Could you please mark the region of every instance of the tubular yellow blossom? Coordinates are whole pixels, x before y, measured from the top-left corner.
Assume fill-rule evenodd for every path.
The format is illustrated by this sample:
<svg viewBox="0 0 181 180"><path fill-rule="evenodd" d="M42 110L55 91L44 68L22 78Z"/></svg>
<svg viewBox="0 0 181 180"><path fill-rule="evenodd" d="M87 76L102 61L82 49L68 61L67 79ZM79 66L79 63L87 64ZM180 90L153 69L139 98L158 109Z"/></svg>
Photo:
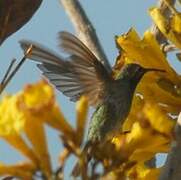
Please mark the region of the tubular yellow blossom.
<svg viewBox="0 0 181 180"><path fill-rule="evenodd" d="M66 127L70 127L69 126L65 126L68 124L63 117L55 101L54 93L53 92L53 88L44 80L43 80L33 85L27 85L20 95L18 99L18 103L17 104L20 111L23 112L24 117L26 121L24 128L24 130L27 136L31 142L33 146L33 148L38 158L39 158L40 166L46 174L47 177L50 177L51 173L51 168L50 159L48 151L46 139L43 124L51 121L55 128L56 127L61 127L61 131L63 129L64 134L71 131Z"/></svg>
<svg viewBox="0 0 181 180"><path fill-rule="evenodd" d="M2 163L0 163L0 176L9 175L21 178L21 179L32 180L32 178L33 174L36 169L37 168L33 166L33 164L28 163L24 163L12 165L6 165Z"/></svg>
<svg viewBox="0 0 181 180"><path fill-rule="evenodd" d="M37 116L40 116L39 113L40 112L46 109L47 109L53 105L54 101L54 95L52 87L44 80L42 80L37 83L33 84L26 85L24 89L20 95L18 103L19 108L22 108L20 109L36 115L37 113Z"/></svg>
<svg viewBox="0 0 181 180"><path fill-rule="evenodd" d="M23 113L25 118L30 119L35 122L37 121L41 121L43 123L47 123L54 128L58 129L59 130L65 134L67 134L67 136L72 137L74 136L72 127L69 124L64 117L55 101L55 97L54 92L52 86L50 86L46 80L43 80L33 85L30 85L26 86L24 90L21 94L18 100L18 107Z"/></svg>
<svg viewBox="0 0 181 180"><path fill-rule="evenodd" d="M75 137L74 135L75 133L71 127L66 121L63 116L55 100L53 89L45 80L39 82L31 85L27 85L24 90L17 94L12 96L8 96L3 99L0 104L0 136L2 137L23 154L31 160L36 167L41 169L46 175L49 179L51 175L51 167L49 154L47 146L46 138L44 130L44 123L52 124L53 127L55 127L69 137ZM27 135L29 141L31 142L33 149L29 148L21 136L22 132L25 132L25 135Z"/></svg>
<svg viewBox="0 0 181 180"><path fill-rule="evenodd" d="M24 128L25 123L25 119L23 118L23 114L18 110L17 105L17 101L19 97L19 94L18 94L14 96L7 96L2 99L0 105L0 136L3 138L10 144L24 155L34 162L36 165L37 163L37 158L30 147L28 147L28 146L20 135Z"/></svg>
<svg viewBox="0 0 181 180"><path fill-rule="evenodd" d="M88 108L88 101L86 97L84 96L82 96L80 100L77 102L76 107L77 119L76 117L77 122L76 123L77 127L76 132L77 132L76 134L77 138L76 139L78 142L78 144L81 144L84 136L85 127L87 118Z"/></svg>
<svg viewBox="0 0 181 180"><path fill-rule="evenodd" d="M25 132L28 138L31 142L32 146L33 144L33 149L35 153L39 160L40 167L45 173L48 178L52 177L51 176L51 167L50 158L49 154L46 140L45 131L42 123L37 119L37 121L31 122L31 118L29 121L27 121L25 128Z"/></svg>
<svg viewBox="0 0 181 180"><path fill-rule="evenodd" d="M82 97L78 102L76 107L77 115L77 130L75 131L69 124L64 117L59 108L55 100L53 89L45 80L42 80L37 83L26 86L21 92L16 94L16 95L4 97L0 103L0 136L2 137L15 148L32 161L32 166L36 168L32 170L35 171L39 169L45 174L47 178L51 179L52 173L49 153L46 140L44 125L46 123L63 133L66 138L70 138L72 140L76 140L78 147L81 143L83 138L86 120L88 109L88 102L86 98ZM5 174L7 173L16 176L21 177L24 179L31 179L33 174L34 173L26 168L24 174L20 167L16 165L10 167L3 165L0 168L0 173ZM21 136L23 131L32 145L32 149L27 145Z"/></svg>
<svg viewBox="0 0 181 180"><path fill-rule="evenodd" d="M162 14L159 8L151 8L149 11L149 13L152 18L154 22L158 27L160 31L164 34L164 36L168 38L168 40L172 41L180 50L181 48L181 38L180 34L181 30L180 31L181 21L181 17L179 13L174 13L170 23L168 19L162 15Z"/></svg>

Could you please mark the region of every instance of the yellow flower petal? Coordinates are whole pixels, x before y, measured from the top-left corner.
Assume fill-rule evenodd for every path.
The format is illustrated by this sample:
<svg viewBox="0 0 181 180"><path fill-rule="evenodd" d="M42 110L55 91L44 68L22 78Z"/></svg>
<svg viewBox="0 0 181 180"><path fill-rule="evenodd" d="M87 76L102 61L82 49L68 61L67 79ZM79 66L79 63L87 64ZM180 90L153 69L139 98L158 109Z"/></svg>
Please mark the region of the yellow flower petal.
<svg viewBox="0 0 181 180"><path fill-rule="evenodd" d="M87 118L88 108L88 101L86 97L85 96L81 97L81 99L77 102L76 107L77 118L76 118L77 120L77 124L76 122L77 127L76 132L77 130L76 136L77 136L76 138L78 142L78 144L81 144L84 136L84 132Z"/></svg>
<svg viewBox="0 0 181 180"><path fill-rule="evenodd" d="M51 110L51 108L53 105L55 101L55 99L53 89L48 83L47 81L43 80L42 80L34 84L32 84L26 85L20 96L18 100L18 105L19 109L25 113L27 113L27 116L32 114L37 116L42 117L44 114L46 110Z"/></svg>
<svg viewBox="0 0 181 180"><path fill-rule="evenodd" d="M131 29L127 34L120 36L117 38L117 42L126 53L126 54L130 61L139 63L140 64L145 67L149 67L161 69L167 70L166 71L170 74L168 75L173 77L173 79L177 77L176 74L173 69L169 66L168 62L165 57L165 56L161 50L160 51L160 47L156 40L150 31L146 31L142 40L140 38L134 29ZM158 75L158 73L154 74L157 75Z"/></svg>
<svg viewBox="0 0 181 180"><path fill-rule="evenodd" d="M137 122L133 124L132 131L128 134L126 139L128 144L129 149L143 149L147 148L151 151L151 147L154 147L152 150L153 152L159 151L157 150L161 148L158 146L162 146L165 147L165 143L166 145L169 141L170 140L166 138L160 134L159 134L154 131L153 131L151 127L141 127L139 123ZM157 145L158 149L155 149L155 145L156 147Z"/></svg>
<svg viewBox="0 0 181 180"><path fill-rule="evenodd" d="M0 105L0 136L4 136L15 135L20 134L24 126L25 122L23 118L21 112L20 114L16 105L19 95L15 95L17 96L7 96L2 99ZM15 117L16 114L16 119Z"/></svg>
<svg viewBox="0 0 181 180"><path fill-rule="evenodd" d="M38 163L37 158L30 147L28 147L28 146L21 136L21 134L24 128L24 126L26 122L24 118L23 119L23 114L19 111L17 107L17 103L19 96L19 94L12 96L7 96L2 99L0 105L0 136L4 139L10 144L24 155L34 162L37 166Z"/></svg>
<svg viewBox="0 0 181 180"><path fill-rule="evenodd" d="M160 103L165 105L165 109L167 109L166 105L167 107L171 106L172 107L172 111L170 111L171 114L173 110L173 114L178 114L180 110L181 104L181 98L177 97L179 96L174 96L170 93L162 89L155 83L149 84L145 84L145 82L141 82L137 88L138 92L142 93L146 99L156 103ZM169 108L168 109L169 111Z"/></svg>
<svg viewBox="0 0 181 180"><path fill-rule="evenodd" d="M170 25L174 32L177 33L181 33L181 14L179 13L175 14L171 19L171 25Z"/></svg>
<svg viewBox="0 0 181 180"><path fill-rule="evenodd" d="M33 146L33 149L39 160L41 168L45 173L47 177L50 177L51 175L51 167L50 158L49 156L47 144L45 134L44 128L42 123L36 119L32 119L32 123L29 119L26 124L25 131L28 138L31 142ZM38 121L35 121L36 120Z"/></svg>
<svg viewBox="0 0 181 180"><path fill-rule="evenodd" d="M128 160L129 158L129 161L144 162L152 158L156 153L161 152L168 152L170 145L169 145L171 140L167 137L164 136L164 135L153 130L151 126L146 127L142 127L139 122L135 122L132 127L131 131L127 134L115 137L112 141L112 143L116 145L117 150L120 151L121 155L127 157Z"/></svg>
<svg viewBox="0 0 181 180"><path fill-rule="evenodd" d="M52 101L54 101L54 95L52 86L49 85L47 81L43 79L43 80L40 81L34 84L30 84L26 86L25 87L23 91L24 96L22 97L24 100L25 105L24 108L29 110L32 109L32 111L36 112L37 110L39 113L40 109L43 109L53 103ZM38 90L39 88L39 92Z"/></svg>
<svg viewBox="0 0 181 180"><path fill-rule="evenodd" d="M176 123L173 119L169 118L168 114L164 112L165 111L161 109L161 107L155 104L151 103L147 103L144 107L144 108L143 112L144 110L145 116L149 119L149 123L150 121L152 127L156 130L162 133L169 135L171 135L175 124Z"/></svg>
<svg viewBox="0 0 181 180"><path fill-rule="evenodd" d="M140 163L136 165L132 168L131 169L130 171L129 169L128 176L130 179L139 180L155 180L159 178L160 172L160 168L149 168L147 167L143 164Z"/></svg>
<svg viewBox="0 0 181 180"><path fill-rule="evenodd" d="M43 80L31 85L27 85L24 89L19 98L18 105L19 109L24 113L24 118L26 119L26 123L24 128L24 132L25 130L27 136L31 142L34 150L39 159L40 165L41 167L45 172L48 177L50 176L51 172L50 158L49 155L46 140L43 124L43 122L45 122L47 118L51 118L50 115L54 107L55 103L55 101L53 89L45 80Z"/></svg>
<svg viewBox="0 0 181 180"><path fill-rule="evenodd" d="M14 165L7 165L0 163L0 176L9 175L17 177L28 180L32 180L32 175L33 177L34 172L36 169L37 168L32 165L34 164L26 163L21 163Z"/></svg>

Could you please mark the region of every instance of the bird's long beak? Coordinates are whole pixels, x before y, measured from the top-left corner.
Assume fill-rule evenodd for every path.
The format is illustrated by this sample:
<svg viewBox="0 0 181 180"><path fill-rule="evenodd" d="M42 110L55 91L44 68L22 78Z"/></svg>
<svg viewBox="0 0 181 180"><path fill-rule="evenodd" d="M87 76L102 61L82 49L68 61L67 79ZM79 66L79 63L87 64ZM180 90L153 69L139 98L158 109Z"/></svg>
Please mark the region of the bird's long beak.
<svg viewBox="0 0 181 180"><path fill-rule="evenodd" d="M148 72L153 71L162 72L166 72L166 71L162 69L150 68L145 68L145 71Z"/></svg>

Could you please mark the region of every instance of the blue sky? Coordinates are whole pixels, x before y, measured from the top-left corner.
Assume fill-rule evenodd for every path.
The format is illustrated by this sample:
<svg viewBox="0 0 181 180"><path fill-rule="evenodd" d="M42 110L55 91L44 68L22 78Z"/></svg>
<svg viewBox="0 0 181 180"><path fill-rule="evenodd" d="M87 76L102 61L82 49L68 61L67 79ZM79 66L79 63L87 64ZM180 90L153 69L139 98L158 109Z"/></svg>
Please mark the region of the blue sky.
<svg viewBox="0 0 181 180"><path fill-rule="evenodd" d="M148 14L148 8L156 5L157 0L148 0L150 1L141 0L135 1L131 0L123 1L118 0L112 1L98 0L82 0L81 2L95 28L102 45L112 65L118 53L118 52L115 46L114 37L115 35L119 35L128 31L130 27L134 27L138 31L140 35L152 24L151 19ZM58 52L59 52L57 37L57 32L64 30L74 33L74 29L63 8L58 0L44 0L41 6L30 21L21 29L6 40L2 45L0 49L0 65L1 69L0 73L0 77L2 77L10 62L13 58L20 59L23 55L22 51L19 46L18 41L22 39L27 39L39 42ZM41 78L40 72L36 67L35 63L27 60L5 90L9 93L14 93L20 90L27 83L35 82ZM13 163L22 158L19 153L14 151L2 141L0 141L0 161L8 163ZM71 123L74 124L74 103L71 102L59 92L57 92L57 98L60 104L62 110ZM53 155L53 162L55 163L57 155L61 147L57 133L49 128L47 130L50 150ZM173 63L173 66L179 68L178 63ZM70 160L69 165L70 163L74 160Z"/></svg>

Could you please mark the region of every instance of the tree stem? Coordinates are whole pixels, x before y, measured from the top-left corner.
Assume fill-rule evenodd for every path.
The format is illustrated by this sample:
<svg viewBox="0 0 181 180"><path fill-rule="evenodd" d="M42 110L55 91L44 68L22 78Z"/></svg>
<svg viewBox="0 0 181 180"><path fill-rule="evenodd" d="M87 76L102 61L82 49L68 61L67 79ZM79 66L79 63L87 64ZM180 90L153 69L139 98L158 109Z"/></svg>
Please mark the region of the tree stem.
<svg viewBox="0 0 181 180"><path fill-rule="evenodd" d="M111 68L108 60L101 46L95 30L92 24L88 18L84 10L78 0L60 0L60 1L69 17L74 26L75 29L78 36L90 49L100 60L105 66L108 71L110 72L111 70Z"/></svg>

